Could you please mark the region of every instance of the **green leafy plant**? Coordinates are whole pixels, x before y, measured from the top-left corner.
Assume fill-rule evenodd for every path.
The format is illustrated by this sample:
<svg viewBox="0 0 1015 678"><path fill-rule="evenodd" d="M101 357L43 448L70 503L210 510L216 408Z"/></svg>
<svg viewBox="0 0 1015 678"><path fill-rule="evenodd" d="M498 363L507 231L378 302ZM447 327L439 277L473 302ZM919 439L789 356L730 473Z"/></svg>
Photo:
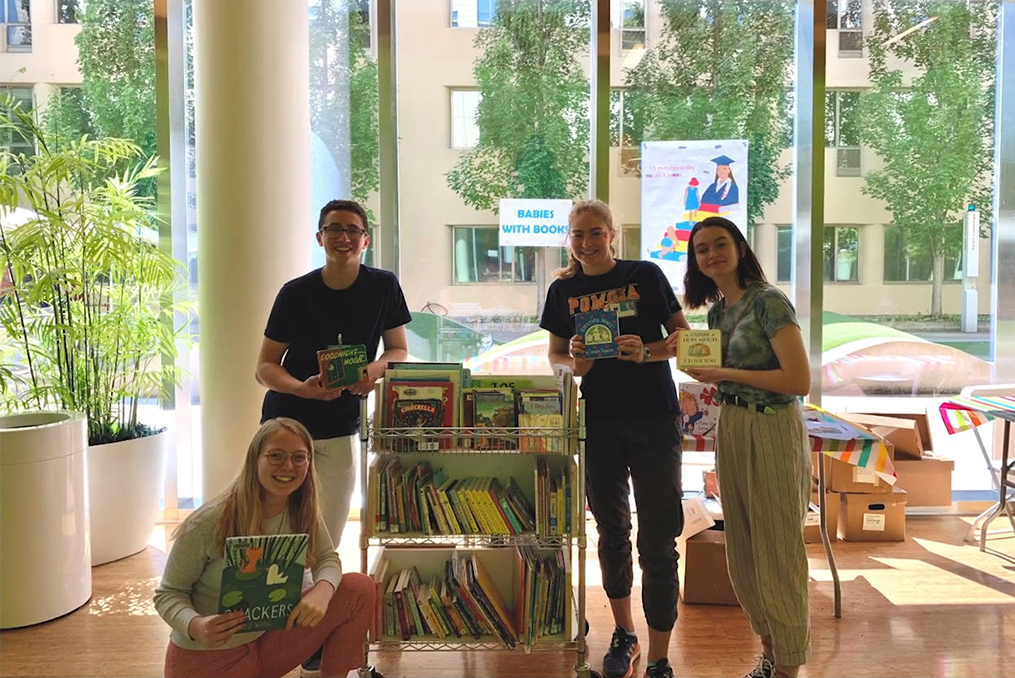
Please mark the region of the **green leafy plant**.
<svg viewBox="0 0 1015 678"><path fill-rule="evenodd" d="M160 396L179 383L180 372L173 362L182 328L173 328L177 312L186 310L190 301L181 300L186 281L183 267L147 236L156 224L151 198L140 194L141 186L157 175L156 161L134 143L123 139L58 139L35 123L34 116L7 100L0 110L0 130L31 140L36 153L29 155L0 150L0 216L22 207L30 217L21 224L0 224L0 268L3 272L0 301L0 343L14 349L0 354L0 402L7 411L58 407L86 413L91 445L149 435L156 432L138 421L138 403L143 397Z"/></svg>

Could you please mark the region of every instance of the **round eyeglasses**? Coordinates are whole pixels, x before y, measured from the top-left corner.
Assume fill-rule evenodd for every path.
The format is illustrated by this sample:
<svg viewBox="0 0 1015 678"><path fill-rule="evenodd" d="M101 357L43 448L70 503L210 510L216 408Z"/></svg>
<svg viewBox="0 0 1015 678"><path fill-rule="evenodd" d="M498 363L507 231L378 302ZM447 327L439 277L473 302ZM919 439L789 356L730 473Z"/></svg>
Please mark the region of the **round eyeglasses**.
<svg viewBox="0 0 1015 678"><path fill-rule="evenodd" d="M272 450L264 453L270 464L274 466L280 466L284 464L287 458L291 460L294 467L304 467L309 463L311 456L309 453L300 451L292 453L288 453L281 450Z"/></svg>

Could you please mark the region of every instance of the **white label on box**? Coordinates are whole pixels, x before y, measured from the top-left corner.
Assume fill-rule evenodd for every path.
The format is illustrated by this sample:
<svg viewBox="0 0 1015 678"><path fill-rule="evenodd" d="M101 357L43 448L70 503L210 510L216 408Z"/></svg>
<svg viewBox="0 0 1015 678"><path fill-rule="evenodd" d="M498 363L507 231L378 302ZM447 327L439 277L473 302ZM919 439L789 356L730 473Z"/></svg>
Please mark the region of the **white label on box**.
<svg viewBox="0 0 1015 678"><path fill-rule="evenodd" d="M810 512L805 516L805 527L816 526L820 526L820 516L818 513Z"/></svg>
<svg viewBox="0 0 1015 678"><path fill-rule="evenodd" d="M876 484L878 480L877 474L871 470L859 467L853 467L853 482L857 483L872 484Z"/></svg>
<svg viewBox="0 0 1015 678"><path fill-rule="evenodd" d="M873 531L884 532L886 528L886 514L863 513L863 531Z"/></svg>

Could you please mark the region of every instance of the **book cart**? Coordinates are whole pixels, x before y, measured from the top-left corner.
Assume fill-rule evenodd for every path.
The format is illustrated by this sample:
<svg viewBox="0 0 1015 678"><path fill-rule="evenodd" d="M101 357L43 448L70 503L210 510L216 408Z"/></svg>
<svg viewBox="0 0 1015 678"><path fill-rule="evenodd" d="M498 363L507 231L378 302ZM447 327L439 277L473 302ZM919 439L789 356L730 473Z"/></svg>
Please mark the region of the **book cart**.
<svg viewBox="0 0 1015 678"><path fill-rule="evenodd" d="M460 381L445 402L454 412L437 416L443 425L433 426L415 410L425 410L427 382L407 396L421 399L401 406L419 426L405 426L406 418L394 415L392 401L402 399L390 383L406 370L389 370L376 392L374 412L369 412L366 398L361 405L361 571L370 574L377 588L374 620L365 643L360 678L384 678L369 662L370 652L485 651L575 651L574 669L579 678L600 678L587 662L585 599L585 502L584 411L570 372L549 376L470 375L459 366L443 364L459 371ZM492 391L528 387L559 393L561 414L552 420L516 416L511 427L478 414L484 406L468 402L474 391ZM422 364L417 381L437 373Z"/></svg>

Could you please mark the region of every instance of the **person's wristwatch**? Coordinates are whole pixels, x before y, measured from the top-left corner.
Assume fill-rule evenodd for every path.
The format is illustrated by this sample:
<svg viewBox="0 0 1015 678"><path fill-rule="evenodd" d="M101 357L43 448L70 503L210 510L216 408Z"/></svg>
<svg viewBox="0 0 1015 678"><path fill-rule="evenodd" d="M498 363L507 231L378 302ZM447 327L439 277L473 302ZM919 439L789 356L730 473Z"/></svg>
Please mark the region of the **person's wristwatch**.
<svg viewBox="0 0 1015 678"><path fill-rule="evenodd" d="M642 362L648 362L651 357L651 351L648 346L643 344L643 358Z"/></svg>

